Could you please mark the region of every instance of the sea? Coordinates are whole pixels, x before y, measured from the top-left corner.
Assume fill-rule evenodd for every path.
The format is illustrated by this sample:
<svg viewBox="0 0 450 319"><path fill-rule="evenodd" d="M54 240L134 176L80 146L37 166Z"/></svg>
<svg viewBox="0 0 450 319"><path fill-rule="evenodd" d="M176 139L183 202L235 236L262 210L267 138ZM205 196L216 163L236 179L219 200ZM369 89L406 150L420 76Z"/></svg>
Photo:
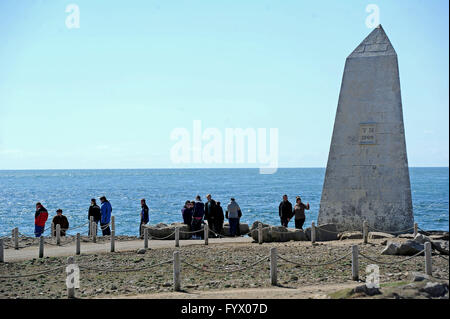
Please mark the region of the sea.
<svg viewBox="0 0 450 319"><path fill-rule="evenodd" d="M57 209L61 208L69 220L72 229L68 231L70 235L87 232L87 226L81 226L88 222L88 210L91 198L98 198L103 195L111 202L115 219L117 235L138 235L140 216L140 199L145 198L149 207L151 224L182 222L181 210L186 200L192 200L199 194L204 202L208 193L212 194L213 199L220 202L224 208L228 204L230 197L234 197L240 206L243 214L241 222L251 224L256 220L275 225L279 225L278 206L285 193L293 204L297 195L301 196L303 202L309 202L311 207L307 214L305 225L309 225L317 219L325 172L325 168L281 168L274 174L264 175L259 173L259 169L244 168L240 169L128 169L104 170L0 170L0 236L10 236L12 228L18 227L21 234L32 236L34 232L34 221L35 203L39 201L49 210L48 228ZM420 228L427 230L449 230L449 168L418 168L412 167L410 171L414 217Z"/></svg>

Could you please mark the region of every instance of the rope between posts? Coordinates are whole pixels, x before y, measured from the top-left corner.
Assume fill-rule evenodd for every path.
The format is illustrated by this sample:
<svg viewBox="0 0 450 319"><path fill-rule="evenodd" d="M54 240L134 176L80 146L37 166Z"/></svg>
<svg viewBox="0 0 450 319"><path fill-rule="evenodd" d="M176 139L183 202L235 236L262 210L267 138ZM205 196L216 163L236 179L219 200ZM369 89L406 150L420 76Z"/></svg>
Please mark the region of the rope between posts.
<svg viewBox="0 0 450 319"><path fill-rule="evenodd" d="M31 277L39 275L47 274L55 271L67 267L65 266L60 266L53 269L48 270L36 273L20 275L4 276L0 276L0 279L7 279L18 278Z"/></svg>
<svg viewBox="0 0 450 319"><path fill-rule="evenodd" d="M185 234L191 234L201 232L205 230L201 229L198 229L200 230L193 231L189 231L185 232L187 231L181 231L181 230L178 232Z"/></svg>
<svg viewBox="0 0 450 319"><path fill-rule="evenodd" d="M173 259L171 259L160 263L147 266L139 268L125 269L112 269L108 268L104 269L94 267L90 267L82 265L79 265L79 268L82 269L94 271L105 272L133 272L140 271L152 268L173 262Z"/></svg>
<svg viewBox="0 0 450 319"><path fill-rule="evenodd" d="M419 227L418 226L418 230L422 231L422 232L426 234L424 235L430 236L428 235L432 235L432 233L426 231Z"/></svg>
<svg viewBox="0 0 450 319"><path fill-rule="evenodd" d="M168 239L170 237L175 234L175 231L173 232L167 236L165 237L159 238L152 235L149 235L149 239L153 239L160 240Z"/></svg>
<svg viewBox="0 0 450 319"><path fill-rule="evenodd" d="M322 231L335 234L339 234L343 232L337 232L328 230L321 228L319 227L321 226L316 226L314 227Z"/></svg>
<svg viewBox="0 0 450 319"><path fill-rule="evenodd" d="M450 259L445 257L441 254L436 255L443 259L449 261L449 260Z"/></svg>
<svg viewBox="0 0 450 319"><path fill-rule="evenodd" d="M385 262L379 261L371 257L367 256L360 252L359 253L362 257L367 259L370 261L380 264L390 265L399 264L416 257L422 254L426 250L423 250L411 256L404 259L400 261L390 262Z"/></svg>
<svg viewBox="0 0 450 319"><path fill-rule="evenodd" d="M246 266L230 270L211 270L203 268L200 267L189 263L184 260L181 260L181 262L197 270L212 273L228 273L240 271L247 269L256 265L270 258L268 257L270 256L266 256L262 258L253 263Z"/></svg>
<svg viewBox="0 0 450 319"><path fill-rule="evenodd" d="M403 230L398 231L394 231L388 232L390 231L380 230L375 228L368 225L368 229L369 228L378 232L382 232L392 234L399 234L404 233L410 230L412 230L415 228L413 227Z"/></svg>
<svg viewBox="0 0 450 319"><path fill-rule="evenodd" d="M276 257L280 258L280 259L293 264L304 267L308 267L323 266L335 263L347 257L353 253L351 251L343 256L340 257L334 260L328 262L316 264L307 264L295 262L291 260L289 260L279 255Z"/></svg>

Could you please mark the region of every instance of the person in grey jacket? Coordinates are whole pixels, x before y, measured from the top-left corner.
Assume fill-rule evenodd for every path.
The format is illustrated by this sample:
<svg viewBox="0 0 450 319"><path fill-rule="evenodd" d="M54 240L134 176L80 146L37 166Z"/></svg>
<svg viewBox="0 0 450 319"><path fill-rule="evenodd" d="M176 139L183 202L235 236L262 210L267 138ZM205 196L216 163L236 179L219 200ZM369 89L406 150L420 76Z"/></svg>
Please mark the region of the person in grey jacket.
<svg viewBox="0 0 450 319"><path fill-rule="evenodd" d="M226 212L226 217L229 221L230 229L230 236L235 237L237 232L237 228L239 224L239 220L242 214L239 206L233 197L232 197L229 204L228 204Z"/></svg>

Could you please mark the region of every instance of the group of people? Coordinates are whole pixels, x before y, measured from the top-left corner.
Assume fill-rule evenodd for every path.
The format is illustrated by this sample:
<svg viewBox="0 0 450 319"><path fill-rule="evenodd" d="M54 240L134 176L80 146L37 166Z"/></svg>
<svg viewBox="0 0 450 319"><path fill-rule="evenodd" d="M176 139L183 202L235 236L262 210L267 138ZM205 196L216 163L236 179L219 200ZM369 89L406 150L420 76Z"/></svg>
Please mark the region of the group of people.
<svg viewBox="0 0 450 319"><path fill-rule="evenodd" d="M224 215L223 209L220 202L213 200L211 194L206 195L207 203L202 202L200 195L197 195L195 201L186 201L184 206L181 210L184 224L189 226L190 231L197 232L192 235L194 239L202 237L198 232L201 228L201 226L206 220L209 227L217 236L221 234L223 230L224 219L226 218L229 220L230 230L230 236L236 236L240 235L239 228L239 222L242 215L241 209L233 197L231 198Z"/></svg>
<svg viewBox="0 0 450 319"><path fill-rule="evenodd" d="M288 199L288 195L283 195L283 199L279 206L279 213L281 225L288 228L289 221L294 217L295 221L295 229L303 229L303 225L306 218L305 214L305 210L311 209L309 203L305 204L302 201L300 196L296 196L296 203L293 209L292 205Z"/></svg>
<svg viewBox="0 0 450 319"><path fill-rule="evenodd" d="M111 231L109 226L111 218L112 208L110 203L105 196L100 197L101 206L97 206L96 199L91 199L91 204L88 211L88 219L93 218L93 222L98 225L100 222L100 226L103 235L110 235ZM44 231L46 222L48 218L48 211L40 202L36 203L35 222L35 236L40 237ZM56 214L52 220L54 226L53 235L56 236L56 226L59 225L61 230L60 235L65 237L66 232L69 228L69 222L66 216L63 215L63 209L57 209ZM91 235L91 229L89 226L89 235Z"/></svg>
<svg viewBox="0 0 450 319"><path fill-rule="evenodd" d="M200 232L201 226L207 221L209 228L217 234L222 234L223 230L224 218L228 219L230 227L230 236L240 236L240 219L242 216L242 212L234 197L231 198L224 215L223 209L220 202L213 200L211 194L206 195L207 202L203 203L199 194L194 201L187 200L181 210L183 223L189 226L190 231L197 232L193 234L193 238L201 238ZM294 218L295 222L295 228L302 229L306 217L304 211L310 209L309 203L304 204L299 196L296 197L296 203L293 208L286 195L283 195L283 199L279 206L279 215L282 226L288 227L289 222ZM110 225L112 209L110 202L104 196L100 197L101 204L98 206L95 198L91 198L91 204L88 211L88 220L92 218L97 227L99 223L103 235L111 235ZM35 220L35 236L40 237L45 229L45 224L48 218L48 211L39 201L36 205ZM61 232L61 236L65 236L66 232L69 228L69 222L66 216L63 215L62 209L58 209L52 221L56 230L56 225L60 225ZM142 238L142 226L148 224L149 220L149 209L144 198L141 201L141 208L139 234ZM91 227L89 227L89 235L91 235Z"/></svg>

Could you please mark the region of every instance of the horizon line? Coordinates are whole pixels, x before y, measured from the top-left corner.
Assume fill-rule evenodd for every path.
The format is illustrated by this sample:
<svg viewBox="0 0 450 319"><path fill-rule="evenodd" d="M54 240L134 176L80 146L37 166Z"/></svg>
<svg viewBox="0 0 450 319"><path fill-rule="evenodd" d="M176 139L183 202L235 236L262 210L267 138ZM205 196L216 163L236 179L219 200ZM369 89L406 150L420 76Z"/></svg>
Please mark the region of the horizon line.
<svg viewBox="0 0 450 319"><path fill-rule="evenodd" d="M171 167L154 167L152 168L27 168L5 169L0 169L0 171L30 171L61 170L173 170L171 169L178 170L187 170L210 169L253 169L257 170L261 168L257 167L180 167L175 168ZM303 167L280 167L276 169L297 169L295 168L304 169L326 169L326 167L312 166L307 166ZM449 166L408 166L408 168L449 168Z"/></svg>

